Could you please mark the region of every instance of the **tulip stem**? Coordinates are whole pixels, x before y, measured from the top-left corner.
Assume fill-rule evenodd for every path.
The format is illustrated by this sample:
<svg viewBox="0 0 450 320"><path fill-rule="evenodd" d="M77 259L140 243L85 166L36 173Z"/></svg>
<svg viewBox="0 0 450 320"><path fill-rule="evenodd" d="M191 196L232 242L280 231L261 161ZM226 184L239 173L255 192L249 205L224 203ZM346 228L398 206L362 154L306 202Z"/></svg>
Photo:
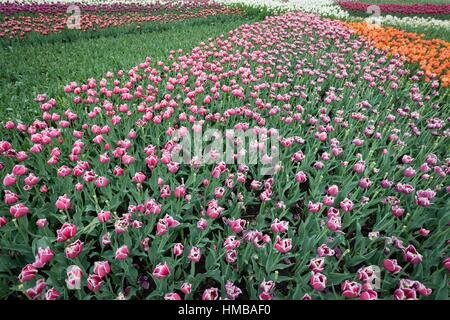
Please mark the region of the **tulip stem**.
<svg viewBox="0 0 450 320"><path fill-rule="evenodd" d="M191 268L190 273L193 278L195 275L195 264L192 260L191 262Z"/></svg>
<svg viewBox="0 0 450 320"><path fill-rule="evenodd" d="M19 223L18 223L17 219L13 219L13 221L20 234L21 234L26 244L27 242L28 244L28 237L26 232L28 232L30 232L26 229L21 227L19 227ZM26 231L25 233L24 230Z"/></svg>
<svg viewBox="0 0 450 320"><path fill-rule="evenodd" d="M106 281L110 290L111 293L114 294L114 292L110 281L109 278L106 278Z"/></svg>

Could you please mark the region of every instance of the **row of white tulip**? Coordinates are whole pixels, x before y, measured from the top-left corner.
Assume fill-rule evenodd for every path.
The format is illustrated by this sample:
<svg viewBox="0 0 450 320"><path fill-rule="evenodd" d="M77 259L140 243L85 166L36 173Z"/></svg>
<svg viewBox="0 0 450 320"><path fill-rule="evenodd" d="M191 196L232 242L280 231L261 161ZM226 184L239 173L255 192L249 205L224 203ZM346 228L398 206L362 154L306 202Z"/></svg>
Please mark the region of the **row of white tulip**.
<svg viewBox="0 0 450 320"><path fill-rule="evenodd" d="M383 25L390 25L402 27L410 27L433 28L440 28L444 30L450 30L450 20L445 20L437 19L429 17L425 18L416 16L408 17L400 17L389 15L380 17L380 23Z"/></svg>

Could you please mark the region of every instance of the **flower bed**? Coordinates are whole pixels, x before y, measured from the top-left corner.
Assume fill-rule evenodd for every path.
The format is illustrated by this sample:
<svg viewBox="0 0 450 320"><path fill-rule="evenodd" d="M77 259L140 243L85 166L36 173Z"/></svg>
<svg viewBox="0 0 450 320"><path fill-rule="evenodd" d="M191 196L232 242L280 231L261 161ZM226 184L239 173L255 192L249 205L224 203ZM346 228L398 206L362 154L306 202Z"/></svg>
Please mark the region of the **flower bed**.
<svg viewBox="0 0 450 320"><path fill-rule="evenodd" d="M310 1L312 0L294 0L283 2L284 1L268 0L264 1L256 0L217 0L221 3L233 4L243 4L257 10L271 10L276 13L281 13L289 11L300 11L300 12L316 14L324 17L348 21L359 21L363 18L352 16L349 12L332 0ZM407 16L399 17L387 14L376 18L377 22L383 25L393 25L401 28L404 27L431 28L442 29L442 33L450 31L450 21L436 18L415 16Z"/></svg>
<svg viewBox="0 0 450 320"><path fill-rule="evenodd" d="M46 14L50 15L57 14L65 14L70 6L78 6L81 11L93 14L100 13L104 14L121 13L134 13L149 14L155 12L181 10L185 11L190 10L195 10L209 8L219 8L224 7L211 0L178 0L174 1L160 0L162 1L125 2L127 1L107 2L98 1L96 2L68 1L62 2L52 1L32 2L32 3L16 1L3 3L0 3L0 14L8 15L23 14Z"/></svg>
<svg viewBox="0 0 450 320"><path fill-rule="evenodd" d="M33 299L225 299L337 299L392 299L445 298L449 295L446 280L450 265L446 241L449 201L448 112L439 82L420 83L421 73L411 75L400 55L386 56L385 52L362 40L340 22L321 19L317 16L298 13L268 18L263 22L242 26L228 34L203 42L186 54L169 42L167 61L154 61L151 57L127 71L107 72L103 79L89 79L84 83L70 82L57 98L40 95L35 100L42 114L29 124L12 120L4 123L0 145L3 201L0 205L0 253L2 278L17 296ZM198 157L175 160L184 137L209 130L215 129L214 138L224 133L224 140L233 147L228 160L215 144ZM258 164L236 162L245 153L258 156ZM250 134L250 144L228 132L231 128L237 134ZM272 170L268 172L258 170L267 164Z"/></svg>
<svg viewBox="0 0 450 320"><path fill-rule="evenodd" d="M432 78L440 78L442 85L446 89L450 84L450 43L439 39L428 40L424 39L424 35L419 35L414 33L406 32L390 27L382 27L370 25L366 23L347 23L348 26L359 34L364 36L371 41L374 41L376 46L393 54L399 54L403 56L410 62L414 64L419 64L421 69L423 70L428 78L428 82Z"/></svg>
<svg viewBox="0 0 450 320"><path fill-rule="evenodd" d="M141 24L150 23L165 23L184 20L200 18L222 14L228 15L231 14L239 14L239 10L224 8L218 9L204 9L191 12L181 13L170 13L154 15L128 14L107 15L87 14L82 14L79 21L80 23L78 28L80 31L99 30L112 27L118 27L136 24L139 30ZM51 33L58 33L68 29L68 21L72 21L70 16L64 14L46 15L40 14L36 16L26 16L20 15L16 17L10 17L6 16L0 26L0 38L7 38L11 39L19 37L23 40L28 34L35 33L42 35L47 35Z"/></svg>
<svg viewBox="0 0 450 320"><path fill-rule="evenodd" d="M407 15L450 15L450 5L426 4L416 4L412 5L408 4L376 4L376 6L380 8L380 12L383 14L391 14L393 13ZM338 4L343 8L347 10L357 11L362 12L367 12L367 9L372 5L367 3L363 3L351 1L338 1Z"/></svg>

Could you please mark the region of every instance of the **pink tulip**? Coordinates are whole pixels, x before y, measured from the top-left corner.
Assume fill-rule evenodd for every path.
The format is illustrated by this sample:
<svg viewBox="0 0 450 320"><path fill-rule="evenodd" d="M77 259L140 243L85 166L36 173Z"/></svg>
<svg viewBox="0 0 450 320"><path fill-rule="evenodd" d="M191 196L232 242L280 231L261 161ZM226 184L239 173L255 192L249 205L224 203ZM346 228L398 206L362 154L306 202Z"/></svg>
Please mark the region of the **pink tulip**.
<svg viewBox="0 0 450 320"><path fill-rule="evenodd" d="M278 236L277 236L274 247L277 251L284 254L289 252L292 248L292 240L287 238L283 239L282 239Z"/></svg>
<svg viewBox="0 0 450 320"><path fill-rule="evenodd" d="M100 223L105 223L109 221L110 219L110 213L111 212L102 210L98 213L97 217Z"/></svg>
<svg viewBox="0 0 450 320"><path fill-rule="evenodd" d="M310 284L314 290L319 291L319 292L324 290L326 286L326 280L327 280L326 276L320 273L313 273L311 276L310 280Z"/></svg>
<svg viewBox="0 0 450 320"><path fill-rule="evenodd" d="M40 229L44 229L45 227L48 223L47 219L43 218L39 219L36 222L37 227Z"/></svg>
<svg viewBox="0 0 450 320"><path fill-rule="evenodd" d="M342 293L345 297L350 298L354 298L359 297L361 290L361 285L358 283L354 281L345 280L345 281L341 286Z"/></svg>
<svg viewBox="0 0 450 320"><path fill-rule="evenodd" d="M340 206L343 211L344 212L348 212L352 211L353 207L353 202L347 198L344 199L344 200L340 202Z"/></svg>
<svg viewBox="0 0 450 320"><path fill-rule="evenodd" d="M67 246L65 250L66 256L69 259L75 259L83 250L83 244L79 239Z"/></svg>
<svg viewBox="0 0 450 320"><path fill-rule="evenodd" d="M283 233L287 232L289 222L287 221L281 221L277 218L276 218L271 225L271 228L274 233Z"/></svg>
<svg viewBox="0 0 450 320"><path fill-rule="evenodd" d="M202 295L202 300L218 300L219 296L218 289L216 288L208 288L210 289L205 289L205 290Z"/></svg>
<svg viewBox="0 0 450 320"><path fill-rule="evenodd" d="M70 209L71 201L67 196L65 193L64 195L59 197L56 202L55 205L58 210L68 210Z"/></svg>
<svg viewBox="0 0 450 320"><path fill-rule="evenodd" d="M183 254L184 247L182 243L179 243L175 244L175 245L173 249L173 254L177 257L178 257Z"/></svg>
<svg viewBox="0 0 450 320"><path fill-rule="evenodd" d="M5 190L4 201L7 205L12 205L16 203L19 199L18 195L8 190Z"/></svg>
<svg viewBox="0 0 450 320"><path fill-rule="evenodd" d="M23 176L28 172L28 168L23 165L15 165L12 170L12 174L15 176Z"/></svg>
<svg viewBox="0 0 450 320"><path fill-rule="evenodd" d="M94 273L101 279L108 275L110 272L111 270L108 261L98 261L94 263Z"/></svg>
<svg viewBox="0 0 450 320"><path fill-rule="evenodd" d="M314 258L310 260L309 269L315 273L319 273L323 271L325 267L325 258L321 257L323 258Z"/></svg>
<svg viewBox="0 0 450 320"><path fill-rule="evenodd" d="M336 197L337 196L339 192L339 188L335 185L334 185L327 187L327 194L333 197Z"/></svg>
<svg viewBox="0 0 450 320"><path fill-rule="evenodd" d="M17 180L15 176L12 174L8 174L4 177L3 181L3 185L6 187L9 187L15 184L16 184Z"/></svg>
<svg viewBox="0 0 450 320"><path fill-rule="evenodd" d="M202 254L200 249L196 247L192 247L189 253L188 258L191 261L195 263L198 263L200 261Z"/></svg>
<svg viewBox="0 0 450 320"><path fill-rule="evenodd" d="M39 247L38 250L38 252L35 258L35 262L33 264L34 267L38 268L42 268L49 262L53 259L54 255L50 248L49 247L43 248Z"/></svg>
<svg viewBox="0 0 450 320"><path fill-rule="evenodd" d="M182 285L180 290L186 295L190 294L191 293L192 285L190 283L184 282Z"/></svg>
<svg viewBox="0 0 450 320"><path fill-rule="evenodd" d="M19 281L23 283L24 282L28 282L34 279L35 278L38 271L33 265L29 264L27 264L22 270L19 276Z"/></svg>
<svg viewBox="0 0 450 320"><path fill-rule="evenodd" d="M21 218L25 216L29 213L29 208L24 205L20 203L18 204L16 204L10 207L9 211L12 216L16 219L17 219Z"/></svg>
<svg viewBox="0 0 450 320"><path fill-rule="evenodd" d="M73 238L76 234L77 230L77 227L73 224L68 223L64 223L60 229L58 230L57 231L57 242L64 242L69 239Z"/></svg>
<svg viewBox="0 0 450 320"><path fill-rule="evenodd" d="M414 265L419 264L422 262L422 255L418 253L416 249L413 245L410 245L403 249L403 257L405 261L410 262Z"/></svg>
<svg viewBox="0 0 450 320"><path fill-rule="evenodd" d="M180 294L174 293L168 293L164 295L164 300L182 300L180 296L178 295Z"/></svg>
<svg viewBox="0 0 450 320"><path fill-rule="evenodd" d="M102 278L95 274L91 275L88 276L87 283L88 289L93 292L97 292L101 287L103 283Z"/></svg>
<svg viewBox="0 0 450 320"><path fill-rule="evenodd" d="M67 268L67 272L66 273L67 277L65 281L67 286L68 290L80 289L81 283L81 279L83 275L82 271L79 267L75 265L72 265Z"/></svg>
<svg viewBox="0 0 450 320"><path fill-rule="evenodd" d="M0 228L1 228L7 225L8 221L7 218L2 216L1 218L0 216Z"/></svg>
<svg viewBox="0 0 450 320"><path fill-rule="evenodd" d="M127 259L129 253L128 248L126 245L124 245L120 247L116 250L115 257L115 259L119 261L122 261Z"/></svg>
<svg viewBox="0 0 450 320"><path fill-rule="evenodd" d="M246 222L247 224L246 220L242 219L238 218L240 219L232 220L227 220L227 223L232 231L236 234L238 234L245 230Z"/></svg>
<svg viewBox="0 0 450 320"><path fill-rule="evenodd" d="M170 270L167 264L168 263L161 264L160 262L155 268L153 272L153 277L156 279L161 280L165 278L170 275Z"/></svg>
<svg viewBox="0 0 450 320"><path fill-rule="evenodd" d="M295 181L299 183L305 183L307 181L307 177L305 173L302 171L298 172L295 176Z"/></svg>

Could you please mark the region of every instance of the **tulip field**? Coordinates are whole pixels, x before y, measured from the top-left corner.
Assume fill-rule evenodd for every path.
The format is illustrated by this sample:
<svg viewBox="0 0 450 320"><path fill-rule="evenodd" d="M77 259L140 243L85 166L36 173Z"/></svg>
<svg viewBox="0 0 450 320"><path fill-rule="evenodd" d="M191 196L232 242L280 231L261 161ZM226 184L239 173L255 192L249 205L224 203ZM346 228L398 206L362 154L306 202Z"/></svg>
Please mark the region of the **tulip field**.
<svg viewBox="0 0 450 320"><path fill-rule="evenodd" d="M404 1L258 0L32 1L0 1L0 287L0 299L41 300L444 300L449 298L450 244L450 43L448 38L450 10L449 1ZM383 14L369 20L367 5L379 5Z"/></svg>

